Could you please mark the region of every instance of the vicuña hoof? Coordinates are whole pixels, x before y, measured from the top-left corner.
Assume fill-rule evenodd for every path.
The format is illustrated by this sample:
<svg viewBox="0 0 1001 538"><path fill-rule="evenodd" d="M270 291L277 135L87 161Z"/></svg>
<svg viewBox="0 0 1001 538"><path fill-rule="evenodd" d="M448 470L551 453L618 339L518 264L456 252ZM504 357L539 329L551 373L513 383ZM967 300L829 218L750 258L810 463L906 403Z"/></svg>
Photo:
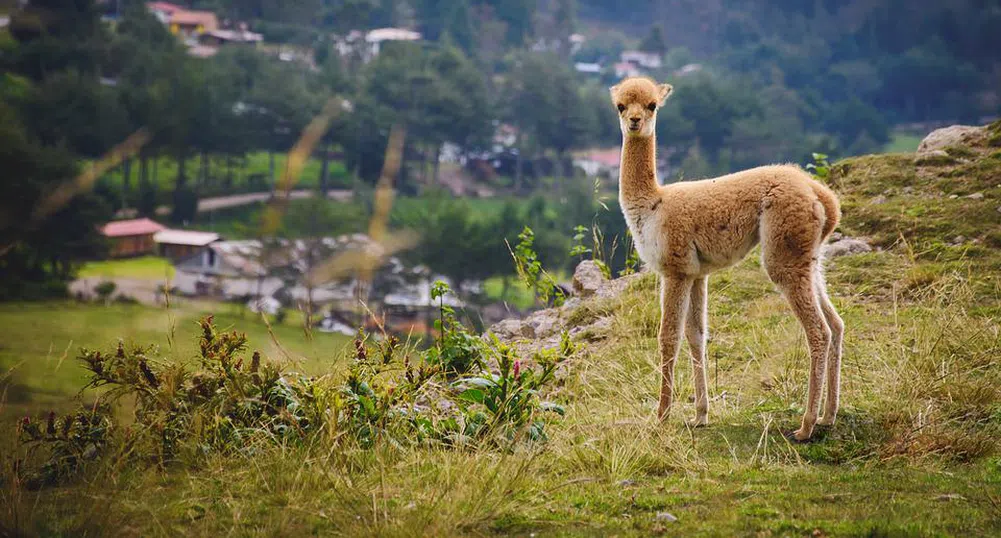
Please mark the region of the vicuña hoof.
<svg viewBox="0 0 1001 538"><path fill-rule="evenodd" d="M822 418L818 419L817 425L820 426L832 426L836 423L836 419L837 418L833 417L829 419L825 417L820 417Z"/></svg>
<svg viewBox="0 0 1001 538"><path fill-rule="evenodd" d="M688 427L695 428L708 427L708 419L704 417L702 418L698 418L686 420L685 423Z"/></svg>
<svg viewBox="0 0 1001 538"><path fill-rule="evenodd" d="M805 431L801 428L792 432L791 436L792 440L802 443L809 441L812 435L812 431Z"/></svg>

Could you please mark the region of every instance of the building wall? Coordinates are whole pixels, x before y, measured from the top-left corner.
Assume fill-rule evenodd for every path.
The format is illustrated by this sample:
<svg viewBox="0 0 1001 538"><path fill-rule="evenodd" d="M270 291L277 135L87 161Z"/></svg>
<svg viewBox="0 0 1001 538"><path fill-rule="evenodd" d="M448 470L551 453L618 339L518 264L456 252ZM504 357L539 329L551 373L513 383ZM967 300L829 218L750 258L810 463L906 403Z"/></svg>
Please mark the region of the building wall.
<svg viewBox="0 0 1001 538"><path fill-rule="evenodd" d="M126 236L109 238L111 243L110 254L111 257L126 257L150 254L155 251L155 243L153 240L153 234L148 234L144 235Z"/></svg>
<svg viewBox="0 0 1001 538"><path fill-rule="evenodd" d="M165 243L161 243L159 246L160 255L168 258L175 262L177 261L193 255L198 252L206 249L206 247L202 246L181 245Z"/></svg>

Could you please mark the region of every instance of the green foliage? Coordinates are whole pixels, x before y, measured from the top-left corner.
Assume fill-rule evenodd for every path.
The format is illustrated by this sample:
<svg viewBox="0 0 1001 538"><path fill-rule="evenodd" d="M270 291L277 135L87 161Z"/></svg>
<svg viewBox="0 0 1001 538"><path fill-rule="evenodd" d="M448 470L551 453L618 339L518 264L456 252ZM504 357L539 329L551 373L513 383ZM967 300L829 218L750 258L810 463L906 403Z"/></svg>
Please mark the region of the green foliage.
<svg viewBox="0 0 1001 538"><path fill-rule="evenodd" d="M828 155L821 153L812 153L813 162L806 165L806 169L819 179L826 180L829 176L831 167L828 159Z"/></svg>
<svg viewBox="0 0 1001 538"><path fill-rule="evenodd" d="M536 252L534 248L535 235L531 228L526 226L518 237L519 241L512 252L517 273L523 284L535 293L538 300L547 305L552 304L556 306L562 305L566 298L565 294L550 274L544 270Z"/></svg>
<svg viewBox="0 0 1001 538"><path fill-rule="evenodd" d="M582 260L584 256L593 252L591 248L584 245L584 239L590 236L588 228L582 225L576 225L573 230L574 234L572 238L572 246L569 255L572 257L576 257Z"/></svg>
<svg viewBox="0 0 1001 538"><path fill-rule="evenodd" d="M429 363L436 366L448 375L462 375L471 371L484 369L485 364L484 349L481 341L476 335L469 333L457 319L453 307L444 304L444 297L451 292L447 284L441 281L436 281L433 285L431 291L431 299L439 301L439 318L434 323L434 328L438 335L434 347L428 350L426 357Z"/></svg>
<svg viewBox="0 0 1001 538"><path fill-rule="evenodd" d="M547 410L562 413L562 407L540 399L557 366L576 351L566 336L560 349L536 353L531 359L539 368L530 368L502 343L482 341L457 322L451 309L443 306L439 341L425 352L405 347L392 335L374 344L362 333L355 342L353 359L344 380L308 377L262 357L258 351L246 356L247 340L244 334L217 331L210 315L202 320L198 354L194 364L170 360L161 355L155 346L128 346L120 342L112 353L84 350L79 357L90 378L84 389L100 389L98 400L61 419L49 412L45 429L28 417L20 422L18 438L30 464L18 471L32 486L50 485L80 472L90 460L115 456L122 462L160 465L196 461L212 453L252 455L266 445L299 446L324 434L345 448L356 446L370 448L383 441L393 444L430 443L448 446L482 442L505 447L518 440L544 441ZM115 410L122 402L131 402L134 420L126 426L118 422ZM439 282L434 295L440 300L449 289ZM500 371L494 374L485 366L496 359Z"/></svg>
<svg viewBox="0 0 1001 538"><path fill-rule="evenodd" d="M102 302L108 303L112 295L117 289L117 285L112 281L102 281L94 287L94 291Z"/></svg>

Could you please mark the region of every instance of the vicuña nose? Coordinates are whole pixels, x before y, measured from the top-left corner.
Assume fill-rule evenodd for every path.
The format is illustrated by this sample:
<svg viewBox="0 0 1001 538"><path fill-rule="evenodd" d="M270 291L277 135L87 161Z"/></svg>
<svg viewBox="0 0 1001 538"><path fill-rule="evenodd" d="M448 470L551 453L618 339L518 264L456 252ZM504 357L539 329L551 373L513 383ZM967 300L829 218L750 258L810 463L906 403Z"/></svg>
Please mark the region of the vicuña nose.
<svg viewBox="0 0 1001 538"><path fill-rule="evenodd" d="M639 123L639 122L641 118L637 117L631 117L630 120L633 123Z"/></svg>

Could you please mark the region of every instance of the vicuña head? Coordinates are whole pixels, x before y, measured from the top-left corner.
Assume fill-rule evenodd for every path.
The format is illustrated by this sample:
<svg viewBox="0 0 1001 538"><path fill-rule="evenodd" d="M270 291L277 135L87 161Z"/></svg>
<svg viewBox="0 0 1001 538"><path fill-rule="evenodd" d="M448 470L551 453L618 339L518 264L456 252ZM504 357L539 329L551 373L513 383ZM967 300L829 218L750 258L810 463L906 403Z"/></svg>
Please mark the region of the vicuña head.
<svg viewBox="0 0 1001 538"><path fill-rule="evenodd" d="M655 132L657 110L666 100L674 88L669 84L659 84L648 78L642 77L626 78L617 85L610 88L611 97L619 113L620 127L624 136L653 136Z"/></svg>

